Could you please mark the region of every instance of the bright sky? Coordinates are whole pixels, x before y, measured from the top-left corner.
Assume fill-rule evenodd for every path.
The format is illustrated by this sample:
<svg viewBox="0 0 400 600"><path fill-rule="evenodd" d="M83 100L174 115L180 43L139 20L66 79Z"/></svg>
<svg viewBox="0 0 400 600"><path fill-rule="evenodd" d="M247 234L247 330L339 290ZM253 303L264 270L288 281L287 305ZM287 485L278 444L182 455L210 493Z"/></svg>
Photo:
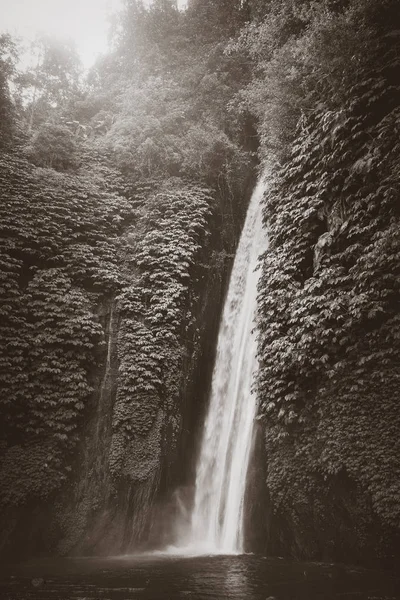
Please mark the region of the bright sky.
<svg viewBox="0 0 400 600"><path fill-rule="evenodd" d="M69 38L75 42L85 68L91 66L95 60L98 54L107 50L108 17L120 7L122 0L0 0L0 32L8 31L25 39L33 40L38 32L61 38Z"/></svg>
<svg viewBox="0 0 400 600"><path fill-rule="evenodd" d="M44 33L59 38L68 38L74 41L84 66L89 67L93 64L98 54L107 51L109 16L120 8L123 0L0 0L0 32L8 31L27 40L33 40L38 33ZM187 4L187 0L178 0L178 5L181 9Z"/></svg>

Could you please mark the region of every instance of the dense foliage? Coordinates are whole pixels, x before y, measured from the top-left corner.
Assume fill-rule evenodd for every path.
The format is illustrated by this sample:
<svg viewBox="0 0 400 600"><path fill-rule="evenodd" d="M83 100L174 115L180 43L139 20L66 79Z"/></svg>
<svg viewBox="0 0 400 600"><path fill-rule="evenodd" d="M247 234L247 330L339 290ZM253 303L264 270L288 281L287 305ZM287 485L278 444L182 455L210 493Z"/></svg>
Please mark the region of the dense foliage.
<svg viewBox="0 0 400 600"><path fill-rule="evenodd" d="M244 82L248 82L248 72L244 63L231 59L225 50L229 40L229 31L220 31L218 37L195 35L204 29L209 31L194 5L187 14L177 10L173 2L155 2L147 10L136 0L128 0L125 5L115 51L105 69L97 73L99 90L103 92L105 84L111 91L112 101L102 117L107 123L104 136L98 139L99 147L112 155L115 162L122 170L138 177L161 176L180 176L203 182L218 189L220 194L227 196L243 192L251 162L251 146L243 120L227 112L226 107Z"/></svg>
<svg viewBox="0 0 400 600"><path fill-rule="evenodd" d="M290 65L297 94L296 126L276 118L288 143L266 198L265 217L270 233L270 249L265 256L259 296L259 354L261 366L257 387L261 402L260 415L265 422L268 463L268 485L276 508L293 520L312 516L316 528L324 528L335 515L335 502L344 503L355 524L357 544L364 545L372 531L370 520L376 517L387 526L400 526L399 447L396 432L400 425L398 402L399 378L399 302L398 270L400 251L399 224L399 141L400 74L396 44L399 26L396 2L354 2L347 11L327 13L326 5L317 10L312 22L300 36L290 37L269 61L267 71L282 65L289 48L297 48ZM356 498L338 501L348 478L357 489ZM287 83L275 70L273 89L286 90ZM361 504L363 515L356 515ZM372 507L364 506L366 497ZM332 537L341 533L329 531Z"/></svg>
<svg viewBox="0 0 400 600"><path fill-rule="evenodd" d="M169 444L176 443L180 425L180 406L183 377L183 364L187 341L195 336L192 309L198 299L196 292L197 277L194 268L202 247L206 244L208 232L207 218L210 214L212 198L206 189L190 186L174 188L173 182L168 182L146 204L136 227L144 233L135 244L135 251L129 268L138 273L130 286L125 287L117 299L122 322L119 334L119 357L118 390L113 415L113 435L111 447L110 467L113 474L129 476L134 479L143 477L149 462L157 467L161 448L159 438L144 451L142 442L138 453L136 440L146 438L157 416L163 413L174 431Z"/></svg>
<svg viewBox="0 0 400 600"><path fill-rule="evenodd" d="M15 73L15 65L17 57L17 48L16 44L9 34L0 33L0 149L9 143L12 137L14 126L15 109L11 97L10 84Z"/></svg>
<svg viewBox="0 0 400 600"><path fill-rule="evenodd" d="M49 170L35 169L25 161L5 156L1 159L1 263L2 267L1 304L1 430L2 442L1 494L3 500L12 504L23 502L29 496L46 496L61 485L69 469L70 455L77 443L84 410L95 384L92 375L93 368L102 359L104 336L96 311L99 302L110 295L123 281L118 269L118 259L121 243L118 236L124 223L130 223L136 214L132 204L111 191L99 190L92 179L64 176Z"/></svg>
<svg viewBox="0 0 400 600"><path fill-rule="evenodd" d="M208 189L174 180L130 186L113 169L92 159L90 176L60 174L50 169L35 168L24 160L5 155L2 159L1 193L8 199L2 206L1 369L1 454L0 471L2 508L47 501L62 489L69 489L67 503L57 503L55 516L68 538L62 546L66 550L83 535L91 513L125 482L145 482L159 472L164 452L173 452L181 426L183 364L198 335L194 312L199 299L202 267L196 265L208 244L209 218L216 205ZM98 420L104 411L104 382L109 366L109 341L117 347L115 395L110 404L112 427L109 439L86 441L101 456L84 458L82 477L93 468L92 460L100 460L105 472L90 475L87 485L91 491L79 498L80 481L75 458L86 454L82 433L89 430L95 439L102 425ZM77 481L77 503L68 517L73 481ZM110 474L111 487L100 489L97 476L104 482Z"/></svg>

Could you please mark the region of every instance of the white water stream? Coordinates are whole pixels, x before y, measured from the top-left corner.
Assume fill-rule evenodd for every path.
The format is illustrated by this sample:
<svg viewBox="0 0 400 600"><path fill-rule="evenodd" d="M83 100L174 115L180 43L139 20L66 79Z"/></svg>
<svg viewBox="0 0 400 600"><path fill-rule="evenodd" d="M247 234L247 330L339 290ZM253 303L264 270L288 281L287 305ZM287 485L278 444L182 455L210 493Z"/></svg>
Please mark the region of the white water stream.
<svg viewBox="0 0 400 600"><path fill-rule="evenodd" d="M266 235L262 227L262 199L266 184L260 180L253 193L233 266L219 332L216 360L213 375L210 402L197 466L195 499L187 548L198 553L240 553L244 551L244 502L247 473L252 449L254 422L256 414L256 397L251 393L252 381L257 364L255 335L253 331L259 273L256 269L259 255L266 249L267 243Z"/></svg>

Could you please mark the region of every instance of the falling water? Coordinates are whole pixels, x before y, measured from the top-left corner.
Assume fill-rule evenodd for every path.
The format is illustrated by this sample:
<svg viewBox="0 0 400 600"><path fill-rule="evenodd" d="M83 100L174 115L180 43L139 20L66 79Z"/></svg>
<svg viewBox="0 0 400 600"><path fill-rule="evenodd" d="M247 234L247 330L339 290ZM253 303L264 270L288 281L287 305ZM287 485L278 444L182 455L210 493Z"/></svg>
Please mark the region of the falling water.
<svg viewBox="0 0 400 600"><path fill-rule="evenodd" d="M246 479L251 454L254 420L256 413L256 398L251 392L253 374L257 365L255 335L253 331L259 273L256 269L259 255L266 249L267 241L262 227L261 202L266 184L260 180L252 196L233 267L219 333L216 359L213 375L210 401L197 468L195 499L191 527L189 546L200 551L216 553L239 553L244 551L243 528Z"/></svg>

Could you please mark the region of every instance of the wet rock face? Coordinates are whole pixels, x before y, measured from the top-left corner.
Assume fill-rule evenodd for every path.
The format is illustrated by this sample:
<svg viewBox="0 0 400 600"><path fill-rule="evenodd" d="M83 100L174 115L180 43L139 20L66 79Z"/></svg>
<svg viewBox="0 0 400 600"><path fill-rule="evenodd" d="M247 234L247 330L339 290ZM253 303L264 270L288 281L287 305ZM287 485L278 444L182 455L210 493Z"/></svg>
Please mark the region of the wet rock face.
<svg viewBox="0 0 400 600"><path fill-rule="evenodd" d="M393 569L397 563L397 558L400 551L400 537L396 529L387 525L374 515L370 502L363 489L358 488L356 483L344 477L326 483L326 492L321 491L320 497L310 501L309 506L297 506L293 509L284 511L280 509L271 515L268 551L274 555L291 557L300 560L319 560L338 563L355 564Z"/></svg>

